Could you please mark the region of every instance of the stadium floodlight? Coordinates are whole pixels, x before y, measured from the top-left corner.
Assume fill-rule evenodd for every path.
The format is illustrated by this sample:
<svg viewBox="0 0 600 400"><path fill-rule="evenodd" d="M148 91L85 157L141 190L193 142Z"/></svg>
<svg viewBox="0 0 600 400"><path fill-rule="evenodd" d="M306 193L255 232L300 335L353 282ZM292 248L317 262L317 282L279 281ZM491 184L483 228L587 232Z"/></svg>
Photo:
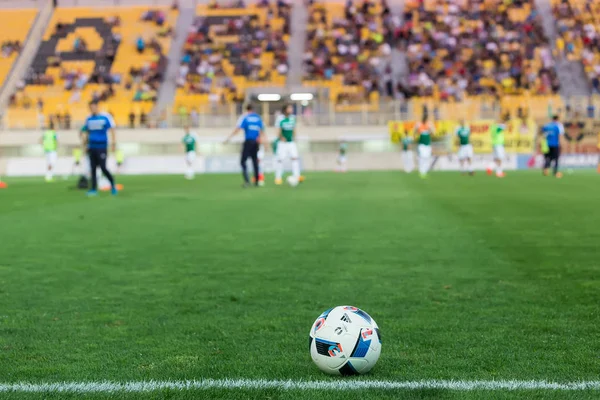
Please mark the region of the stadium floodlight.
<svg viewBox="0 0 600 400"><path fill-rule="evenodd" d="M281 99L281 95L277 94L260 94L257 96L259 101L266 102L273 102L278 101Z"/></svg>
<svg viewBox="0 0 600 400"><path fill-rule="evenodd" d="M313 100L314 97L312 93L294 93L290 95L290 99L293 101L308 101Z"/></svg>

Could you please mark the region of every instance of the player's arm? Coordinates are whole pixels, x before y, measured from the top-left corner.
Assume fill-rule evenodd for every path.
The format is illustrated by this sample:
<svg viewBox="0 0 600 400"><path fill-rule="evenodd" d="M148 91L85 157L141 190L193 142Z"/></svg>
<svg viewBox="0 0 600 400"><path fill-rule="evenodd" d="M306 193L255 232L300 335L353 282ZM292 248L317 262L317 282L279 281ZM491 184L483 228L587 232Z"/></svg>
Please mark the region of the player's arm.
<svg viewBox="0 0 600 400"><path fill-rule="evenodd" d="M81 129L79 133L79 135L82 151L84 151L87 146L88 138L87 131L87 127L84 125Z"/></svg>
<svg viewBox="0 0 600 400"><path fill-rule="evenodd" d="M117 145L115 128L111 128L110 130L111 140L111 150L114 154L116 151Z"/></svg>
<svg viewBox="0 0 600 400"><path fill-rule="evenodd" d="M558 127L559 131L559 146L564 147L562 146L566 145L565 137L565 133L564 126L562 123L559 123Z"/></svg>
<svg viewBox="0 0 600 400"><path fill-rule="evenodd" d="M244 116L240 116L236 125L236 126L231 134L225 139L224 143L226 144L237 134L241 131L245 122L245 118Z"/></svg>
<svg viewBox="0 0 600 400"><path fill-rule="evenodd" d="M198 136L194 131L193 136L196 143L194 150L196 154L199 154L199 150L198 152L199 146L199 138ZM184 149L185 151L185 148Z"/></svg>

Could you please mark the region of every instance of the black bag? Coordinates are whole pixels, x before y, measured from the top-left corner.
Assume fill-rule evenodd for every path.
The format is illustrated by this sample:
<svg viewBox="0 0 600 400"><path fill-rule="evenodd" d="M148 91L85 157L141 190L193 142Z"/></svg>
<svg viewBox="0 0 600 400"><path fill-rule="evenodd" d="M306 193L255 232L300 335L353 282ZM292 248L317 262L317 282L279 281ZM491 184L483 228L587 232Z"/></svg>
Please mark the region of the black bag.
<svg viewBox="0 0 600 400"><path fill-rule="evenodd" d="M77 186L78 189L85 189L85 190L89 189L89 182L86 176L82 175L79 179Z"/></svg>

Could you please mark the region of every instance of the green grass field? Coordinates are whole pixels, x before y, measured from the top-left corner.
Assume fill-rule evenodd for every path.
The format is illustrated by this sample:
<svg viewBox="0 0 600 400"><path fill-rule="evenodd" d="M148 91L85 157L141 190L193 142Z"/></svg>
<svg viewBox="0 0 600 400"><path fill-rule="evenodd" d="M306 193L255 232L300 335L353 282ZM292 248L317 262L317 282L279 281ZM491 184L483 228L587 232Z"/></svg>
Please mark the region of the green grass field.
<svg viewBox="0 0 600 400"><path fill-rule="evenodd" d="M69 189L74 182L44 183L34 179L9 180L9 189L0 191L0 383L28 382L171 381L194 379L341 380L324 376L312 363L307 348L308 332L317 315L331 306L350 304L366 310L380 325L383 340L382 355L371 375L344 380L543 380L555 382L597 381L600 369L600 176L591 172L577 172L560 180L542 177L538 172L512 172L503 180L481 175L467 177L454 173L437 173L425 181L396 172L308 175L307 182L296 188L268 186L262 189L240 189L240 176L226 175L201 176L191 183L179 176L124 177L125 190L117 197L86 198L83 192ZM600 398L600 391L498 391L406 390L300 391L244 389L209 389L185 391L171 390L140 394L110 393L87 394L84 398L250 398L254 399L463 398ZM0 398L82 398L71 393L0 393Z"/></svg>

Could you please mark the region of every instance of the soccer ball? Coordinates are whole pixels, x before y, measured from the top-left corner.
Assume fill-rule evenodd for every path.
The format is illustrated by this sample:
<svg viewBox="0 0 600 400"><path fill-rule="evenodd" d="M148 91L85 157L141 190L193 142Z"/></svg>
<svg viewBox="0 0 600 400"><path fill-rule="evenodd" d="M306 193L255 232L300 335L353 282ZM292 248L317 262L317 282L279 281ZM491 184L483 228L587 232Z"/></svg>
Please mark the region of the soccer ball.
<svg viewBox="0 0 600 400"><path fill-rule="evenodd" d="M377 323L365 312L355 307L349 306L339 306L323 312L316 320L309 333L309 345L311 357L314 362L323 372L333 375L354 375L367 373L374 367L380 356L381 344L381 337Z"/></svg>
<svg viewBox="0 0 600 400"><path fill-rule="evenodd" d="M293 187L295 187L297 186L299 182L298 178L293 176L294 175L289 175L286 180L289 185Z"/></svg>

